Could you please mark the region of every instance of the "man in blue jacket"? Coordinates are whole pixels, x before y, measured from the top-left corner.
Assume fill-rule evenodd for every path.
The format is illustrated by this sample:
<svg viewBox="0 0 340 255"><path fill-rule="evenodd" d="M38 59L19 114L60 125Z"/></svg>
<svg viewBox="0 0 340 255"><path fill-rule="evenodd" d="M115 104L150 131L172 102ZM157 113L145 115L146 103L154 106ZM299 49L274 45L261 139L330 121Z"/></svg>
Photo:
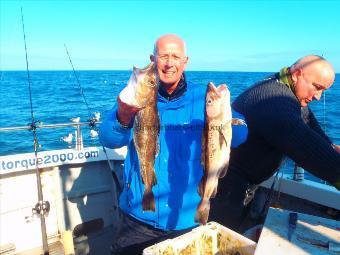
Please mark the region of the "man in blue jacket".
<svg viewBox="0 0 340 255"><path fill-rule="evenodd" d="M155 169L157 184L152 188L155 198L156 208L155 212L143 211L142 202L144 187L140 173L137 154L133 143L132 126L134 118L139 109L124 103L118 98L118 103L108 115L106 120L102 123L100 131L100 140L103 146L111 148L116 148L127 145L128 151L124 166L124 187L119 199L119 204L122 211L121 228L112 247L116 254L140 254L144 248L157 242L162 238L164 239L182 234L197 225L194 221L195 212L200 199L197 190L203 171L200 161L201 157L201 141L204 117L205 93L204 87L187 82L184 72L188 59L186 54L184 41L176 35L169 34L160 37L155 43L154 54L149 57L155 63L160 82L159 86L157 104L161 126L159 136L159 152L155 160ZM233 143L237 143L234 138Z"/></svg>

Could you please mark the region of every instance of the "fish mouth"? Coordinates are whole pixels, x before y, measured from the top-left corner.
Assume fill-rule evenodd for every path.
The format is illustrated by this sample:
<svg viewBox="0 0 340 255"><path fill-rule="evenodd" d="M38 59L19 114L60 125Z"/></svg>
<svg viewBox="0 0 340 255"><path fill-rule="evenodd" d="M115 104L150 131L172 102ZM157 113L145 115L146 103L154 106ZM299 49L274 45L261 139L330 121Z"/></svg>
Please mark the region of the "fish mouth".
<svg viewBox="0 0 340 255"><path fill-rule="evenodd" d="M208 85L209 90L213 91L215 94L218 94L218 91L216 87L213 82L209 82Z"/></svg>
<svg viewBox="0 0 340 255"><path fill-rule="evenodd" d="M209 87L215 87L214 83L210 81L208 84Z"/></svg>
<svg viewBox="0 0 340 255"><path fill-rule="evenodd" d="M208 85L208 89L209 93L211 93L212 98L216 99L221 98L222 95L220 91L219 92L219 88L215 86L213 82L209 82Z"/></svg>

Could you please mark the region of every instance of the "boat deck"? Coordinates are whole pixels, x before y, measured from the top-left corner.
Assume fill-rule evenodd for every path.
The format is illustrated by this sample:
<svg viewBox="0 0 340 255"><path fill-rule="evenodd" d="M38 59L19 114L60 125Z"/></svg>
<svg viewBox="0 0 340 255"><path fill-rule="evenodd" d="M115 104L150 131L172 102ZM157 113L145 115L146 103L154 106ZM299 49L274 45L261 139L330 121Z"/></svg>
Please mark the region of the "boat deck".
<svg viewBox="0 0 340 255"><path fill-rule="evenodd" d="M54 243L53 243L49 245L49 255L65 255L62 243L59 241ZM38 247L38 248L33 249L18 253L15 254L19 255L28 255L39 254L43 254L43 250L42 247Z"/></svg>

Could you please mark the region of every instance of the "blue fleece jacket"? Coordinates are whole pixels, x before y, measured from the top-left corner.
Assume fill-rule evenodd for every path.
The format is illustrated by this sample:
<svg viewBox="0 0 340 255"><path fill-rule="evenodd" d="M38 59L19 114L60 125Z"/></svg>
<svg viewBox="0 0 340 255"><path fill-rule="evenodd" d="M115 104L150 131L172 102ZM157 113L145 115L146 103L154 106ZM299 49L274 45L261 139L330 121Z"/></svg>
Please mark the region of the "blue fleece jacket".
<svg viewBox="0 0 340 255"><path fill-rule="evenodd" d="M161 126L159 136L159 152L155 160L155 171L158 183L152 189L155 196L156 208L155 212L143 212L142 207L142 200L144 189L139 168L138 158L133 141L132 129L127 129L121 126L116 117L117 105L110 111L105 121L101 124L100 133L100 140L103 146L111 148L116 148L127 145L128 151L124 166L124 186L119 200L120 208L127 214L145 223L162 230L180 230L195 226L194 217L200 198L197 192L198 185L203 174L201 163L201 141L204 119L205 89L201 86L194 85L188 82L186 92L181 96L170 101L158 94L158 100L157 104ZM245 126L233 127L234 137L232 146L236 146L244 141L247 135L247 130ZM234 113L237 118L241 116Z"/></svg>

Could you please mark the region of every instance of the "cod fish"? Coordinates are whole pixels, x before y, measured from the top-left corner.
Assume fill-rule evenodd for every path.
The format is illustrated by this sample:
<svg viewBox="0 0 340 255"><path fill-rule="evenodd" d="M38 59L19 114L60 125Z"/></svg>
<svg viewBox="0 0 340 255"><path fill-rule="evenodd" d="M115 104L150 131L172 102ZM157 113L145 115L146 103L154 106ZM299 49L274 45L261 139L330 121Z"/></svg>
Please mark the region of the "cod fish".
<svg viewBox="0 0 340 255"><path fill-rule="evenodd" d="M198 192L201 197L201 200L196 210L195 221L201 224L206 224L208 219L210 208L210 198L215 196L217 192L218 179L224 177L227 171L229 165L230 149L232 134L231 121L232 123L232 115L230 103L230 92L225 84L219 85L217 88L211 81L208 85L206 93L204 130L202 136L202 149L201 162L204 170L204 174L198 188Z"/></svg>
<svg viewBox="0 0 340 255"><path fill-rule="evenodd" d="M127 86L120 94L120 99L124 102L142 109L136 114L133 127L133 138L139 161L140 172L144 186L144 192L142 202L142 207L144 211L155 211L155 202L154 195L151 188L157 183L154 167L155 158L158 152L158 139L160 123L157 107L157 98L158 80L153 62L146 67L142 69L134 68Z"/></svg>

